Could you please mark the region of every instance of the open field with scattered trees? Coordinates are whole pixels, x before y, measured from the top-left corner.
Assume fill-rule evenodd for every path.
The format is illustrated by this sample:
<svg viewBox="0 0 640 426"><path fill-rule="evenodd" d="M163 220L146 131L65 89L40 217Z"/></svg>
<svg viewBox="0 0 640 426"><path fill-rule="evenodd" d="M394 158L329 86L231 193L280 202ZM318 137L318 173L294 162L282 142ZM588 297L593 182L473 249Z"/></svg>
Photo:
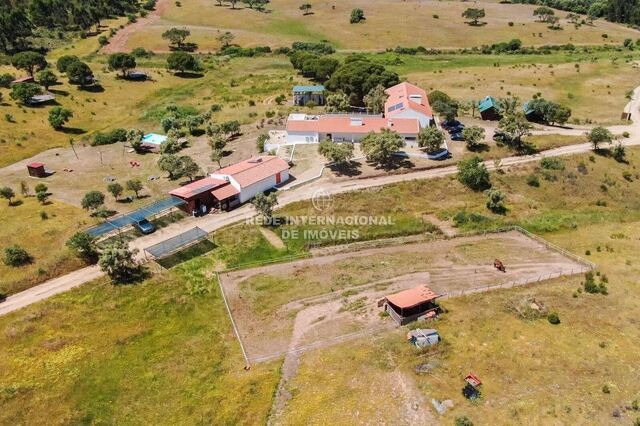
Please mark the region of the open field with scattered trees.
<svg viewBox="0 0 640 426"><path fill-rule="evenodd" d="M300 2L287 0L269 3L265 7L269 13L264 13L238 2L236 9L207 0L195 0L177 5L168 1L160 20L138 30L128 38L125 48L143 47L158 51L168 51L168 44L160 38L163 32L172 27L186 27L192 32L191 40L203 51L217 50L221 45L215 38L223 31L230 31L236 36L235 42L244 47L264 46L281 47L296 41L318 42L326 40L340 49L356 50L377 50L399 46L437 48L471 47L499 42L518 37L527 45L562 44L566 43L583 44L621 43L626 37L637 38L639 32L599 19L588 25L575 25L566 18L567 12L556 11L556 16L560 18L560 29L552 29L533 14L536 6L490 2L481 2L476 5L486 11L481 25L468 25L461 14L471 6L462 2L380 0L376 1L351 0L338 3L315 3L307 14L300 10ZM358 23L350 24L350 16L353 9L362 9L365 19ZM587 17L581 16L579 22Z"/></svg>
<svg viewBox="0 0 640 426"><path fill-rule="evenodd" d="M347 194L351 203L335 202L332 214L347 214L363 210L376 215L403 198L406 212L435 214L456 224L460 230L479 229L515 222L598 264L597 284L607 275L607 294L588 294L580 276L534 287L489 293L442 302L448 311L436 325L446 340L434 352L416 353L406 344L402 330L349 344L351 356L346 357L343 345L303 355L300 369L289 385L293 395L285 412L285 420L321 421L332 413L353 411L370 392L370 383L381 383L377 393L393 413L405 414L403 401L453 398L454 406L445 419L465 415L477 422L490 414L505 421L597 418L605 421L617 410L625 418L635 419L633 410L620 409L637 398L627 366L633 364L633 332L628 328L637 304L632 291L637 270L632 256L637 250L637 180L632 167L638 160L638 149L627 149L627 165L597 153L568 157L489 175L493 185L507 194L506 215L492 213L483 206L486 195L466 189L454 179L408 182L376 190ZM264 418L268 413L278 376L275 364L259 364L246 373L212 274L214 269L245 262L240 247L248 247L245 257L267 259L281 256L255 228L247 228L239 248L237 228L213 234L214 246L205 256L192 259L143 284L116 287L103 280L0 319L1 337L14 349L1 353L3 417L12 422L53 416L74 419L153 421L161 416L219 416L243 423L242 412ZM211 404L183 412L185 401L154 407L175 381L188 383L189 395L210 398L226 408L209 412ZM545 318L524 320L507 308L514 302L532 296L560 315L560 325L551 325ZM472 370L486 383L479 404L470 404L459 396L463 375ZM400 375L409 381L399 399L390 399L395 385L381 386ZM277 214L306 214L311 203L301 203L279 210ZM432 362L434 368L426 377L414 374L415 365ZM346 379L354 371L371 375L366 383ZM540 187L527 184L529 175L538 175ZM371 406L360 410L362 416L376 415ZM23 410L28 401L38 401L38 408ZM567 368L581 378L578 386L574 375L566 375ZM219 367L207 375L214 359ZM227 392L232 381L239 391ZM185 357L190 360L188 370L183 369ZM606 313L584 317L588 311ZM544 399L548 410L538 410ZM37 369L47 364L49 373ZM318 375L320 365L328 374ZM583 402L585 388L590 402ZM530 367L523 375L523 363Z"/></svg>

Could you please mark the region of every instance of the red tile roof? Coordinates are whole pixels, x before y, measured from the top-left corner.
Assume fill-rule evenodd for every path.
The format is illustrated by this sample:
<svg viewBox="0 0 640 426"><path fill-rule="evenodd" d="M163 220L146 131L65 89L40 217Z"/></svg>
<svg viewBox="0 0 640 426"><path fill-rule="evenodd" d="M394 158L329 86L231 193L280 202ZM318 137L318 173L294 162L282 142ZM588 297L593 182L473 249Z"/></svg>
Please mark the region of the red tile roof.
<svg viewBox="0 0 640 426"><path fill-rule="evenodd" d="M207 177L202 179L183 186L170 191L170 194L182 198L190 198L194 196L217 188L229 184L226 180L216 179L209 177Z"/></svg>
<svg viewBox="0 0 640 426"><path fill-rule="evenodd" d="M41 162L32 162L27 165L27 167L34 168L39 168L45 166L45 164Z"/></svg>
<svg viewBox="0 0 640 426"><path fill-rule="evenodd" d="M386 296L387 301L400 308L405 309L413 307L429 301L435 300L439 296L430 289L424 285L415 288L402 291L392 295Z"/></svg>
<svg viewBox="0 0 640 426"><path fill-rule="evenodd" d="M239 194L239 192L232 184L226 184L228 185L221 186L213 190L212 193L216 199L221 201L229 198L235 195Z"/></svg>
<svg viewBox="0 0 640 426"><path fill-rule="evenodd" d="M399 118L390 120L386 118L374 116L325 115L318 116L306 116L309 118L302 120L288 120L287 125L287 131L302 132L337 133L366 134L372 132L378 133L383 129L390 129L402 134L417 134L420 129L418 119L410 118ZM357 124L352 124L352 117L362 121Z"/></svg>
<svg viewBox="0 0 640 426"><path fill-rule="evenodd" d="M399 113L410 109L430 117L434 115L428 100L427 93L422 89L416 86L406 82L404 82L385 90L385 92L389 96L385 104L385 117L392 117ZM421 98L419 103L410 97L417 96ZM399 108L396 106L401 105Z"/></svg>
<svg viewBox="0 0 640 426"><path fill-rule="evenodd" d="M212 173L214 175L228 175L234 178L242 188L249 186L289 169L288 163L280 157L274 156L258 156L224 168Z"/></svg>

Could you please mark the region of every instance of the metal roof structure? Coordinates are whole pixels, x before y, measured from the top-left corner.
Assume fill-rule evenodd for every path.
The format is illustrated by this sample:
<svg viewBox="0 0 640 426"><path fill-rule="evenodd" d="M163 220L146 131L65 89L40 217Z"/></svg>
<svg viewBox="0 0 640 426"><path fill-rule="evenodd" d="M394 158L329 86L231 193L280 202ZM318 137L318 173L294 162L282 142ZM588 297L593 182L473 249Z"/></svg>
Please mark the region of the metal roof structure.
<svg viewBox="0 0 640 426"><path fill-rule="evenodd" d="M325 87L321 85L297 85L293 87L293 92L298 93L320 93L325 91Z"/></svg>
<svg viewBox="0 0 640 426"><path fill-rule="evenodd" d="M178 251L183 248L207 238L208 233L197 226L185 232L161 242L144 249L147 253L151 254L156 259L160 259Z"/></svg>
<svg viewBox="0 0 640 426"><path fill-rule="evenodd" d="M152 216L157 215L185 203L186 202L176 197L169 197L164 199L156 201L150 204L140 208L134 211L110 218L106 219L104 223L89 228L86 232L93 237L99 237L132 225L137 222Z"/></svg>
<svg viewBox="0 0 640 426"><path fill-rule="evenodd" d="M496 99L490 96L486 97L480 101L478 107L480 112L486 111L487 110L491 108L498 108L498 105Z"/></svg>

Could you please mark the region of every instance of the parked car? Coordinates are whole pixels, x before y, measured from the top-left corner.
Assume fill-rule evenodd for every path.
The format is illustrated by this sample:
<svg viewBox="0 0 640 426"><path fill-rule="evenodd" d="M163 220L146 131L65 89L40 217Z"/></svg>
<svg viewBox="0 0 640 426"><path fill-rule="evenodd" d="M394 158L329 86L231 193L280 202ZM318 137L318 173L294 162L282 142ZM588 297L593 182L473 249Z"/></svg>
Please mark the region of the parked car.
<svg viewBox="0 0 640 426"><path fill-rule="evenodd" d="M446 129L448 130L453 127L460 126L463 124L457 120L446 120L441 122L441 126Z"/></svg>
<svg viewBox="0 0 640 426"><path fill-rule="evenodd" d="M460 133L464 130L465 126L462 124L458 124L460 125L453 126L447 129L450 134L459 133Z"/></svg>
<svg viewBox="0 0 640 426"><path fill-rule="evenodd" d="M462 132L451 133L451 139L454 141L464 141L464 137L462 133Z"/></svg>
<svg viewBox="0 0 640 426"><path fill-rule="evenodd" d="M156 229L155 225L146 219L144 219L134 223L134 226L143 234L149 234L154 233Z"/></svg>

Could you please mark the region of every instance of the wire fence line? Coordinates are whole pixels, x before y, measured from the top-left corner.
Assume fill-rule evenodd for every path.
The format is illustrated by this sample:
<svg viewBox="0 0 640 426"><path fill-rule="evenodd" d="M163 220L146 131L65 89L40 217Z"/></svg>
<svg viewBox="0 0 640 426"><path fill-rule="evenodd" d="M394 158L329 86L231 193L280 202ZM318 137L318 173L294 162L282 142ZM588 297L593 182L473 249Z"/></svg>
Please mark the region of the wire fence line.
<svg viewBox="0 0 640 426"><path fill-rule="evenodd" d="M250 368L250 364L244 344L235 321L230 308L222 283L220 279L219 273L216 272L216 276L222 297L233 328L235 334L240 346L245 363L245 369Z"/></svg>
<svg viewBox="0 0 640 426"><path fill-rule="evenodd" d="M379 326L368 328L354 332L316 341L307 345L297 347L293 349L278 352L263 356L251 357L250 361L257 363L271 361L290 354L300 354L311 351L357 339L366 336L371 336L383 331L387 331L396 328L396 324L384 324Z"/></svg>
<svg viewBox="0 0 640 426"><path fill-rule="evenodd" d="M394 324L389 323L376 327L368 328L358 331L316 341L307 345L297 347L293 349L278 352L267 355L252 357L247 358L247 363L251 362L258 363L272 361L284 356L291 354L300 354L311 351L357 339L366 336L372 336L381 332L388 331L398 327ZM585 267L541 275L533 278L513 281L496 285L490 285L448 292L440 296L440 299L446 299L465 296L475 294L501 289L513 288L557 278L564 276L569 276L589 271L590 269Z"/></svg>
<svg viewBox="0 0 640 426"><path fill-rule="evenodd" d="M516 231L529 238L543 245L548 249L559 253L574 260L583 266L528 278L499 284L480 286L468 289L454 290L440 295L440 299L446 299L465 296L495 290L513 288L567 276L584 273L595 269L597 265L546 240L518 226L511 226L491 230L473 231L450 236L427 238L428 241L458 239L456 238L486 235ZM321 340L316 341L307 345L263 356L249 357L233 315L225 293L220 274L245 269L298 260L306 259L314 256L308 253L304 253L275 259L247 263L220 271L216 275L225 306L241 349L245 363L245 368L250 368L251 363L271 361L288 354L302 353L341 343L368 335L372 335L396 327L387 324ZM353 243L358 245L352 251L393 245L406 236L389 239L381 244L381 240L376 240Z"/></svg>

